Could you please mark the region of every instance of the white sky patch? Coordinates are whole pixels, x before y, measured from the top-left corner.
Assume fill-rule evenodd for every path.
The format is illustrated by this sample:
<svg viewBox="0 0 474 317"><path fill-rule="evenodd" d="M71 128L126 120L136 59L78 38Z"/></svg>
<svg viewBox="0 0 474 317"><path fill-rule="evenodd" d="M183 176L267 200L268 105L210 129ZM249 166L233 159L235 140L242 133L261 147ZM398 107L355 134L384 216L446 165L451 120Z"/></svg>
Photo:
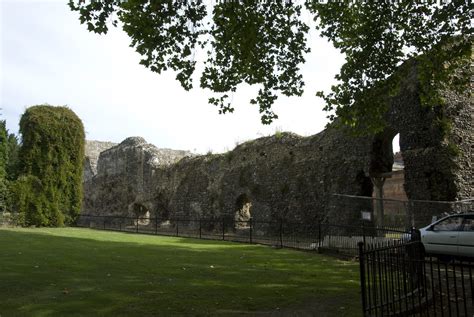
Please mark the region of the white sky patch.
<svg viewBox="0 0 474 317"><path fill-rule="evenodd" d="M158 147L188 150L200 153L211 151L215 153L233 149L236 143L272 134L277 130L294 132L306 136L320 132L327 122L326 115L322 110L323 102L314 95L316 91L329 89L344 60L342 55L313 31L310 35L310 43L312 50L303 66L303 74L307 85L303 97L279 97L273 108L280 118L269 126L261 125L257 107L248 102L254 96L257 88L241 86L233 97L233 104L236 108L234 114L218 115L218 109L207 102L211 94L199 88L186 92L174 78L173 73L155 74L139 64L140 56L129 46L130 40L121 29L112 28L107 35L98 35L88 32L84 25L80 25L77 13L70 11L65 1L17 0L0 0L0 41L1 45L0 80L0 98L1 118L7 120L7 128L17 134L19 118L28 106L46 103L53 105L67 105L83 120L87 139L118 142L129 136L141 136Z"/></svg>

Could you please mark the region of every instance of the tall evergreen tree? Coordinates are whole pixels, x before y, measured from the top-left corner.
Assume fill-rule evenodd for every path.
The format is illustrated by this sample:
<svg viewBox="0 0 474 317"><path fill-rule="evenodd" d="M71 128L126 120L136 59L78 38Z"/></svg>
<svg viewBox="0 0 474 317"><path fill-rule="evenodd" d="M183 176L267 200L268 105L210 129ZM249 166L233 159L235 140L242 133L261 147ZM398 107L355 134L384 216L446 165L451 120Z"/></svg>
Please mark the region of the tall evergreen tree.
<svg viewBox="0 0 474 317"><path fill-rule="evenodd" d="M0 121L0 212L4 212L6 209L7 192L6 170L8 159L8 134L6 128L6 122L4 121Z"/></svg>
<svg viewBox="0 0 474 317"><path fill-rule="evenodd" d="M6 123L4 120L0 121L0 179L2 180L6 178L6 168L8 160L8 133L6 129Z"/></svg>
<svg viewBox="0 0 474 317"><path fill-rule="evenodd" d="M18 139L16 135L12 133L9 133L7 142L8 144L8 160L6 166L6 176L7 180L12 181L18 178L18 160L19 144Z"/></svg>
<svg viewBox="0 0 474 317"><path fill-rule="evenodd" d="M82 200L82 178L85 136L82 122L73 111L66 107L55 107L47 105L39 105L28 108L21 118L20 123L20 132L22 136L22 143L19 153L18 169L20 176L12 187L12 193L14 197L14 208L19 212L21 221L23 225L56 226L73 223L79 214Z"/></svg>

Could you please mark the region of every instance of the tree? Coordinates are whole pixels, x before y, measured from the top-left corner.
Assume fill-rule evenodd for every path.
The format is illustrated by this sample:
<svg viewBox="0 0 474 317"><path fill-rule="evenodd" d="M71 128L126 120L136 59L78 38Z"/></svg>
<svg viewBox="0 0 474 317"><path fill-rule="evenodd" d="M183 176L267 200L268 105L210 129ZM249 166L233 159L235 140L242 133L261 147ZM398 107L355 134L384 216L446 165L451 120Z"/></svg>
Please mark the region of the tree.
<svg viewBox="0 0 474 317"><path fill-rule="evenodd" d="M73 223L79 215L82 201L82 179L85 136L82 122L73 111L66 107L55 107L47 105L39 105L28 108L22 116L20 122L20 132L22 136L22 144L19 151L18 171L20 175L12 186L13 207L20 215L22 225L57 226Z"/></svg>
<svg viewBox="0 0 474 317"><path fill-rule="evenodd" d="M79 12L80 22L87 25L88 30L98 33L107 33L109 24L116 26L120 20L123 30L131 37L131 44L142 57L140 63L157 73L170 69L176 72L176 78L186 90L193 88L192 77L196 64L194 53L196 49L206 49L207 55L199 85L216 93L208 102L219 107L221 113L232 112L234 108L227 99L243 83L260 86L258 93L250 102L259 106L262 122L270 123L278 117L271 108L278 95L301 96L304 84L300 69L309 50L306 35L310 27L302 18L302 11L306 9L315 19L317 28L346 56L346 61L337 77L338 83L332 87L329 94L320 91L317 95L325 99L330 120L340 117L340 122L370 133L380 131L384 125L383 117L387 106L386 101L378 97L381 91L387 91L386 80L391 76L388 91L396 90L400 77L394 76L396 68L409 58L417 58L420 65L420 76L425 104L434 105L442 102L436 92L444 85L465 88L468 81L466 74L460 77L452 72L460 60L470 57L472 27L470 21L470 1L430 2L394 1L354 1L350 2L332 1L322 4L315 0L299 4L288 1L217 1L211 8L201 1L139 0L114 0L90 1L69 0L70 9Z"/></svg>
<svg viewBox="0 0 474 317"><path fill-rule="evenodd" d="M7 180L12 181L18 178L18 167L19 161L18 163L19 158L18 155L19 149L19 145L18 138L13 133L9 133L7 142L8 144L8 161L6 167L6 174Z"/></svg>
<svg viewBox="0 0 474 317"><path fill-rule="evenodd" d="M0 212L9 211L10 191L9 192L10 181L17 179L18 151L18 141L16 137L13 133L9 133L6 127L6 121L2 120L0 123Z"/></svg>
<svg viewBox="0 0 474 317"><path fill-rule="evenodd" d="M8 134L6 128L6 123L4 120L0 122L0 212L4 212L6 209L6 204L8 193L7 188L6 171L8 159Z"/></svg>
<svg viewBox="0 0 474 317"><path fill-rule="evenodd" d="M0 180L2 180L6 178L6 169L8 161L8 133L6 127L6 123L4 120L0 121Z"/></svg>
<svg viewBox="0 0 474 317"><path fill-rule="evenodd" d="M399 84L405 73L401 65L410 59L417 64L421 104L432 107L444 104L439 92L446 88L460 92L467 91L470 84L469 68L464 68L468 72L459 72L466 64L470 65L472 46L471 1L454 1L441 1L441 5L434 1L356 1L351 5L346 5L340 2L331 2L327 4L321 4L315 1L307 5L318 21L317 28L338 48L346 55L346 61L337 77L338 83L331 88L331 94L318 93L326 102L326 111L336 110L336 115L341 118L342 122L355 128L359 131L381 131L385 123L383 119L388 106L386 96L397 93Z"/></svg>

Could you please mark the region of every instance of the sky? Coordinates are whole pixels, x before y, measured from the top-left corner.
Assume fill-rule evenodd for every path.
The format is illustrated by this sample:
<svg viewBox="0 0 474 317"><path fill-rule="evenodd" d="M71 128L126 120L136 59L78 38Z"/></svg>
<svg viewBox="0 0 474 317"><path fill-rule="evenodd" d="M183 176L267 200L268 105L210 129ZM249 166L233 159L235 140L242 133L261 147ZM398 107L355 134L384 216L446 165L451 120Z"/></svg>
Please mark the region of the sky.
<svg viewBox="0 0 474 317"><path fill-rule="evenodd" d="M303 97L279 97L273 108L280 118L270 125L261 125L257 106L249 104L249 100L255 96L256 88L243 86L233 96L234 114L219 115L217 107L207 104L211 92L197 88L186 92L176 80L173 73L155 74L139 64L140 57L130 45L130 39L120 28L112 28L106 36L88 32L85 26L79 23L78 14L69 10L66 0L0 0L0 118L6 120L10 132L17 133L20 116L29 106L47 103L51 105L67 105L82 119L88 140L119 142L130 136L141 136L158 147L185 150L197 153L219 153L233 149L236 144L259 137L271 135L278 131L290 131L306 137L322 131L328 122L322 100L315 96L316 91L329 89L335 82L334 78L344 61L344 57L325 39L320 38L314 30L310 32L308 40L312 50L302 68L306 88Z"/></svg>

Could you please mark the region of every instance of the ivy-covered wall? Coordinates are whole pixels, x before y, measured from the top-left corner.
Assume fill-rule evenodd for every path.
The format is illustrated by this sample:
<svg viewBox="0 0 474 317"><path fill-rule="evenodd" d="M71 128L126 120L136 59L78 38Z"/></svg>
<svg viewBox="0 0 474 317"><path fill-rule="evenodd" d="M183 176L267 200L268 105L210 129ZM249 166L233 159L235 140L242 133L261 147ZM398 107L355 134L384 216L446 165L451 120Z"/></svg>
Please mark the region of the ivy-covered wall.
<svg viewBox="0 0 474 317"><path fill-rule="evenodd" d="M82 180L85 136L82 122L73 111L66 107L56 107L48 105L39 105L28 108L22 116L20 122L20 132L22 136L22 143L19 153L18 179L10 186L13 197L12 210L19 213L21 224L26 225L49 226L59 226L73 223L77 218L81 210L83 195Z"/></svg>

